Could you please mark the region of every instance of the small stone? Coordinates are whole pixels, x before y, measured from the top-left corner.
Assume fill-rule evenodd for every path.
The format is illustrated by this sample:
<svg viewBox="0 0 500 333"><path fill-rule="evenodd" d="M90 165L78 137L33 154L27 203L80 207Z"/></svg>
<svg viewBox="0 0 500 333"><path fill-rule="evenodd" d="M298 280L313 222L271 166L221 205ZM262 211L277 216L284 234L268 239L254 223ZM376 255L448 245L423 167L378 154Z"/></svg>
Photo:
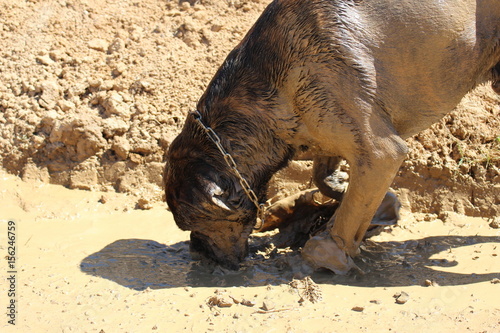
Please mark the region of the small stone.
<svg viewBox="0 0 500 333"><path fill-rule="evenodd" d="M381 304L381 301L377 299L373 300L370 300L370 303L377 304Z"/></svg>
<svg viewBox="0 0 500 333"><path fill-rule="evenodd" d="M242 299L240 303L241 304L245 306L252 307L256 305L255 301L248 300L246 299Z"/></svg>
<svg viewBox="0 0 500 333"><path fill-rule="evenodd" d="M361 306L355 306L350 310L357 312L363 312L365 308Z"/></svg>
<svg viewBox="0 0 500 333"><path fill-rule="evenodd" d="M490 282L490 283L495 284L500 284L500 279L498 278L493 278Z"/></svg>
<svg viewBox="0 0 500 333"><path fill-rule="evenodd" d="M153 84L150 81L146 80L136 80L130 87L131 91L135 94L141 93L144 92L151 93L154 89L155 88Z"/></svg>
<svg viewBox="0 0 500 333"><path fill-rule="evenodd" d="M88 85L89 83L89 87L96 89L100 87L102 85L103 81L102 79L91 79L93 80L89 80Z"/></svg>
<svg viewBox="0 0 500 333"><path fill-rule="evenodd" d="M405 304L409 299L409 294L403 291L400 292L395 294L394 297L395 299L396 297L396 303L399 304Z"/></svg>
<svg viewBox="0 0 500 333"><path fill-rule="evenodd" d="M112 80L105 80L101 83L100 88L101 90L105 90L108 91L113 89L115 85L115 82Z"/></svg>
<svg viewBox="0 0 500 333"><path fill-rule="evenodd" d="M262 307L263 310L265 311L269 311L274 309L275 308L275 304L271 301L264 301Z"/></svg>
<svg viewBox="0 0 500 333"><path fill-rule="evenodd" d="M427 278L424 282L424 286L433 286L433 281L428 279Z"/></svg>
<svg viewBox="0 0 500 333"><path fill-rule="evenodd" d="M57 61L69 62L71 58L70 58L68 54L61 50L53 50L49 52L49 55L52 60L56 62Z"/></svg>
<svg viewBox="0 0 500 333"><path fill-rule="evenodd" d="M103 194L98 201L99 203L104 204L108 202L109 201L107 196Z"/></svg>

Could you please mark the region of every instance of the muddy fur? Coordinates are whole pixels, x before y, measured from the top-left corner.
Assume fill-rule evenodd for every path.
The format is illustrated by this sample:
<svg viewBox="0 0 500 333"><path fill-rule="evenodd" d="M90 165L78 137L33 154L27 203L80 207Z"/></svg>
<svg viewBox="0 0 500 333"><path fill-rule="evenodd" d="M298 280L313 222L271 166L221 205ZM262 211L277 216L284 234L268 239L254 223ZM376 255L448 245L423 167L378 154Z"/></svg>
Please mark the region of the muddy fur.
<svg viewBox="0 0 500 333"><path fill-rule="evenodd" d="M496 0L471 1L403 0L356 1L352 0L276 0L269 5L243 40L228 56L212 80L197 106L205 125L213 128L260 200L264 203L267 185L272 175L281 168L299 151L308 150L315 155L314 181L323 194L343 199L331 221L329 235L334 239L341 252L354 256L369 224L407 152L404 139L428 127L454 108L466 93L479 83L494 79L493 87L497 85L500 54L500 8ZM180 228L192 231L193 250L200 252L227 267L236 268L246 254L248 236L255 222L256 208L242 190L238 180L225 163L219 151L192 117L188 116L182 131L169 148L165 173L166 199ZM345 193L336 189L327 175L336 171L340 159L346 159L350 166L350 185ZM309 257L315 257L313 248Z"/></svg>

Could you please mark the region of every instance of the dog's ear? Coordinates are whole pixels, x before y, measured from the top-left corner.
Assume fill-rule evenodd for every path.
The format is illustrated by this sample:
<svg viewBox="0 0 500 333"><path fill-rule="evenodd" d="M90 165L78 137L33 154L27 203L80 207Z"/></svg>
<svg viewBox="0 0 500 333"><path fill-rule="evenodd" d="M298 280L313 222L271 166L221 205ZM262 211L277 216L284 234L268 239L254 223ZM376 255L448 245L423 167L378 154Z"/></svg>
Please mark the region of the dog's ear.
<svg viewBox="0 0 500 333"><path fill-rule="evenodd" d="M228 193L227 193L218 185L214 182L210 181L206 181L205 186L205 190L209 196L212 202L221 208L227 210L231 210L233 209L228 206L227 200L224 199L228 197Z"/></svg>
<svg viewBox="0 0 500 333"><path fill-rule="evenodd" d="M239 182L231 182L230 180L224 179L217 177L212 177L212 179L218 179L215 181L204 178L202 182L203 183L205 192L213 203L224 210L231 211L235 213L240 213L239 211L242 207L244 192Z"/></svg>

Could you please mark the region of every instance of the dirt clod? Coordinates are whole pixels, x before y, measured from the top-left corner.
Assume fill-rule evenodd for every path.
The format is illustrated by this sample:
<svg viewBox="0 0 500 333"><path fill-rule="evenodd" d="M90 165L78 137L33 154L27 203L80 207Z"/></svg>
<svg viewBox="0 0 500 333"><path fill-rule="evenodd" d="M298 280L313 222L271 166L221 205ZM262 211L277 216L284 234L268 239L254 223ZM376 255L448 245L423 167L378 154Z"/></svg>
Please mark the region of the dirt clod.
<svg viewBox="0 0 500 333"><path fill-rule="evenodd" d="M215 306L223 308L230 307L235 303L229 297L218 295L214 295L216 296L211 296L207 301L207 305L211 307L215 307Z"/></svg>
<svg viewBox="0 0 500 333"><path fill-rule="evenodd" d="M137 208L141 209L142 210L149 210L153 208L153 206L149 199L144 198L140 198L137 203Z"/></svg>
<svg viewBox="0 0 500 333"><path fill-rule="evenodd" d="M495 217L489 224L490 227L494 229L496 229L500 228L500 217Z"/></svg>

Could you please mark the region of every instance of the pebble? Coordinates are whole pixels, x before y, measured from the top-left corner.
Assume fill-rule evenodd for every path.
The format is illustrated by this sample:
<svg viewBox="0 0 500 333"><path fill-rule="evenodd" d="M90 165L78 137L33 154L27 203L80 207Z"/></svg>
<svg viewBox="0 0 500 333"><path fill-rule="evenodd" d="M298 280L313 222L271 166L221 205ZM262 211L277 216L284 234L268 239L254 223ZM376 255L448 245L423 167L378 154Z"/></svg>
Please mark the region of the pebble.
<svg viewBox="0 0 500 333"><path fill-rule="evenodd" d="M392 296L396 299L396 303L399 304L405 304L409 299L410 298L409 294L403 291L397 293Z"/></svg>
<svg viewBox="0 0 500 333"><path fill-rule="evenodd" d="M490 222L489 225L491 228L496 229L500 228L500 217L497 217L493 219L494 220Z"/></svg>
<svg viewBox="0 0 500 333"><path fill-rule="evenodd" d="M350 310L357 312L363 312L365 308L361 306L355 306Z"/></svg>
<svg viewBox="0 0 500 333"><path fill-rule="evenodd" d="M252 307L256 305L255 301L248 300L246 299L242 299L240 303L241 304L245 306Z"/></svg>
<svg viewBox="0 0 500 333"><path fill-rule="evenodd" d="M108 202L109 200L108 201L108 196L104 195L102 195L98 201L99 203L104 204Z"/></svg>
<svg viewBox="0 0 500 333"><path fill-rule="evenodd" d="M438 283L429 279L426 279L424 282L424 286L439 286Z"/></svg>
<svg viewBox="0 0 500 333"><path fill-rule="evenodd" d="M269 311L274 309L275 308L275 304L271 301L264 301L262 307L263 310L265 311Z"/></svg>

